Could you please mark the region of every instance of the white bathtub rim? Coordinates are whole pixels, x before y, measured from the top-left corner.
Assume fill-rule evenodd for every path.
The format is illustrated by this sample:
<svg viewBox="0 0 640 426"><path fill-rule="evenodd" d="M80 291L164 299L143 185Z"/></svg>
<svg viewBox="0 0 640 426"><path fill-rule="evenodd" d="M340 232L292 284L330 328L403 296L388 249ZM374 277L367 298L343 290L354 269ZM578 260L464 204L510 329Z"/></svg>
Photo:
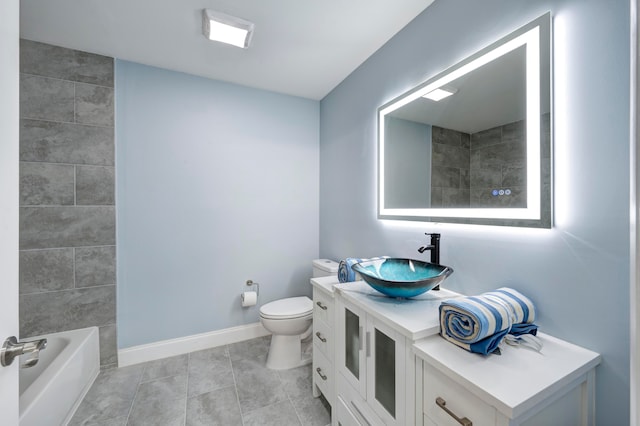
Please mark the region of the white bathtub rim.
<svg viewBox="0 0 640 426"><path fill-rule="evenodd" d="M32 337L27 340L33 340L41 338L49 338L63 335L67 336L71 339L72 343L68 344L63 350L20 396L20 419L25 418L44 396L47 391L60 376L68 364L74 361L74 356L81 350L84 343L91 338L92 334L98 335L98 327L89 327L80 329ZM97 368L92 369L90 382L89 389L99 372L100 368L98 363ZM76 402L76 406L70 411L71 416L80 403ZM74 340L73 337L82 336L81 340ZM87 388L84 393L86 394Z"/></svg>

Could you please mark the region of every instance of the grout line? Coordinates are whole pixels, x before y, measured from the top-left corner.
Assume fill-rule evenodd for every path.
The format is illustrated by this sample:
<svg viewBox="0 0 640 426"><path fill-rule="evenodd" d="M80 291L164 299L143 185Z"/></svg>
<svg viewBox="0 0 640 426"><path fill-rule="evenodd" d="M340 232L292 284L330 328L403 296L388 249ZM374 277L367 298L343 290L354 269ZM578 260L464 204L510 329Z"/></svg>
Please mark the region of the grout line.
<svg viewBox="0 0 640 426"><path fill-rule="evenodd" d="M53 250L74 249L97 248L101 248L116 247L116 245L114 244L109 244L107 245L101 245L85 246L63 247L38 248L30 249L20 249L19 252L29 252L40 251Z"/></svg>
<svg viewBox="0 0 640 426"><path fill-rule="evenodd" d="M140 374L137 385L136 390L136 391L133 398L132 399L131 404L128 411L126 420L125 425L129 425L129 420L132 413L133 409L139 390L142 378L146 369L146 365Z"/></svg>
<svg viewBox="0 0 640 426"><path fill-rule="evenodd" d="M76 289L77 289L76 269L76 250L75 246L72 250L73 254L73 288Z"/></svg>
<svg viewBox="0 0 640 426"><path fill-rule="evenodd" d="M191 355L192 351L187 354L187 366L186 377L185 396L184 398L185 402L184 407L184 411L183 426L186 426L187 416L188 399L189 391L188 393L189 387L189 380L191 364Z"/></svg>
<svg viewBox="0 0 640 426"><path fill-rule="evenodd" d="M77 163L60 162L46 161L37 161L23 160L19 160L19 164L35 164L39 165L42 164L46 165L69 166L92 167L97 167L114 168L115 170L115 165L111 164L99 164Z"/></svg>
<svg viewBox="0 0 640 426"><path fill-rule="evenodd" d="M76 80L70 80L62 78L42 75L29 73L21 71L20 70L20 74L25 76L34 77L45 78L54 80L67 82L74 83L85 84L93 86L103 87L104 88L115 89L115 83L114 86L108 86L97 84L84 82Z"/></svg>
<svg viewBox="0 0 640 426"><path fill-rule="evenodd" d="M73 101L74 113L73 118L74 116L73 122L76 123L77 123L77 110L76 106L77 102L76 89L76 82L73 82L74 93L73 96Z"/></svg>
<svg viewBox="0 0 640 426"><path fill-rule="evenodd" d="M41 294L47 294L67 292L72 291L90 289L106 287L116 286L115 282L114 284L108 284L92 286L74 288L70 288L57 290L41 291L37 292L21 293L20 296L34 295Z"/></svg>
<svg viewBox="0 0 640 426"><path fill-rule="evenodd" d="M79 207L77 208L89 207L93 208L98 207L115 207L115 204L99 204L85 205L63 204L51 204L33 205L29 204L27 205L20 205L19 208L50 208L63 207L67 208L72 207Z"/></svg>
<svg viewBox="0 0 640 426"><path fill-rule="evenodd" d="M232 375L234 384L234 388L236 395L236 399L241 417L241 422L243 426L244 426L245 423L244 418L244 413L243 413L239 398L239 394L237 385L236 376L234 369L230 351L229 349L229 345L226 345L226 349L229 354L229 361L231 368Z"/></svg>
<svg viewBox="0 0 640 426"><path fill-rule="evenodd" d="M73 205L76 206L77 206L77 174L78 172L77 165L73 165L74 171L74 179L73 183L74 187L74 201Z"/></svg>
<svg viewBox="0 0 640 426"><path fill-rule="evenodd" d="M45 119L40 117L20 116L19 120L27 120L45 122L49 123L66 124L76 125L90 127L110 129L115 129L115 125L108 126L90 123L70 121L65 121Z"/></svg>

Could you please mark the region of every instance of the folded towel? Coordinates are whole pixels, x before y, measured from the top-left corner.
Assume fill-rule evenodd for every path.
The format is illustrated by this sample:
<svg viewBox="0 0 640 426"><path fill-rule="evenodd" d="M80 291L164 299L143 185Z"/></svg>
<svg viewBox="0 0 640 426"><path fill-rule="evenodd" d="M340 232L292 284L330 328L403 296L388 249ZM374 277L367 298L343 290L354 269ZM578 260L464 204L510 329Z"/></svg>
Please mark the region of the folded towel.
<svg viewBox="0 0 640 426"><path fill-rule="evenodd" d="M486 355L495 351L506 334L511 333L518 335L525 334L536 334L537 326L531 323L535 320L535 307L529 299L513 289L505 287L478 296L464 297L445 301L440 306L440 334L447 340L469 351Z"/></svg>
<svg viewBox="0 0 640 426"><path fill-rule="evenodd" d="M386 259L390 256L381 256L367 259L355 258L348 258L341 260L339 264L338 275L339 282L343 283L348 282L356 281L358 276L358 275L352 268L353 265L360 262L368 260Z"/></svg>
<svg viewBox="0 0 640 426"><path fill-rule="evenodd" d="M511 307L513 316L512 320L513 324L509 333L515 335L531 334L535 336L537 333L538 326L533 323L536 317L535 306L531 300L514 289L506 287L503 287L487 294L494 295L501 298Z"/></svg>

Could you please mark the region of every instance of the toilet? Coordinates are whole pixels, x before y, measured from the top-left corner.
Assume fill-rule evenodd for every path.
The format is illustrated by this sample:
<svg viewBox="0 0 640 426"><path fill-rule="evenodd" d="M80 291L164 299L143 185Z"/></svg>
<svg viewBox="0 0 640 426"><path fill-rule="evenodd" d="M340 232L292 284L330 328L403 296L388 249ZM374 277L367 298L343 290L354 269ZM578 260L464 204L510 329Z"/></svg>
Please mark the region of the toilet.
<svg viewBox="0 0 640 426"><path fill-rule="evenodd" d="M266 366L271 369L282 370L294 368L310 363L312 359L311 354L303 354L301 341L310 336L312 329L313 305L312 300L305 296L300 296L276 300L260 306L260 320L264 328L272 333L271 343L268 354ZM313 263L313 278L317 277L337 275L338 271L338 263L327 259L315 259Z"/></svg>

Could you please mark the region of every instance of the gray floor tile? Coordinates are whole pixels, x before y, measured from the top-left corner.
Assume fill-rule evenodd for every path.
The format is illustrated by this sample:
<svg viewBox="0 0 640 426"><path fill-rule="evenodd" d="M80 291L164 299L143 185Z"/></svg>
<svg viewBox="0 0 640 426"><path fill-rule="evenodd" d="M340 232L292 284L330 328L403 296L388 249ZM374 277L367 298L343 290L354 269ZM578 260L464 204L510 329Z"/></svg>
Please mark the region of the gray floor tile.
<svg viewBox="0 0 640 426"><path fill-rule="evenodd" d="M311 365L289 370L274 371L266 368L265 361L270 339L267 337L232 345L209 349L129 367L104 369L83 401L69 426L115 426L132 425L176 426L193 425L279 425L324 426L330 422L330 406L320 398L313 398L311 392Z"/></svg>
<svg viewBox="0 0 640 426"><path fill-rule="evenodd" d="M184 375L172 376L151 381L144 382L139 385L134 404L139 404L155 401L162 403L178 399L182 399L186 398L187 375L183 374Z"/></svg>
<svg viewBox="0 0 640 426"><path fill-rule="evenodd" d="M243 425L242 418L237 398L236 390L234 386L230 386L225 388L220 389L191 398L187 400L186 426L212 426L219 425L224 426Z"/></svg>
<svg viewBox="0 0 640 426"><path fill-rule="evenodd" d="M290 398L298 398L306 396L312 396L312 366L310 365L309 365L287 370L281 370L277 372L284 386L285 391Z"/></svg>
<svg viewBox="0 0 640 426"><path fill-rule="evenodd" d="M325 426L331 422L331 409L329 404L323 397L315 398L311 395L307 395L299 398L292 398L293 405L303 426Z"/></svg>
<svg viewBox="0 0 640 426"><path fill-rule="evenodd" d="M229 386L235 385L231 364L226 347L215 348L191 353L189 363L188 398L198 395Z"/></svg>
<svg viewBox="0 0 640 426"><path fill-rule="evenodd" d="M184 426L185 416L186 399L178 399L171 401L162 401L156 400L143 403L135 403L131 412L127 425L130 426Z"/></svg>
<svg viewBox="0 0 640 426"><path fill-rule="evenodd" d="M244 426L298 426L301 424L299 419L293 406L289 400L281 402L249 412L244 417Z"/></svg>
<svg viewBox="0 0 640 426"><path fill-rule="evenodd" d="M186 354L153 361L144 364L144 371L142 381L147 381L172 376L179 375L187 373L188 355Z"/></svg>
<svg viewBox="0 0 640 426"><path fill-rule="evenodd" d="M91 420L88 419L79 423L73 423L73 425L84 426L126 426L127 422L128 416L122 416L120 417L107 419Z"/></svg>
<svg viewBox="0 0 640 426"><path fill-rule="evenodd" d="M229 353L232 360L245 359L250 359L258 358L266 361L266 357L270 346L271 336L264 336L261 337L245 341L234 343L228 346Z"/></svg>
<svg viewBox="0 0 640 426"><path fill-rule="evenodd" d="M101 420L120 417L128 415L132 405L137 388L142 372L142 368L138 366L132 366L123 368L106 370L101 372L91 388L78 408L70 424L72 426L84 424L100 423Z"/></svg>
<svg viewBox="0 0 640 426"><path fill-rule="evenodd" d="M265 368L264 362L250 359L232 360L232 362L241 409L244 413L283 401L288 399L285 388L276 371Z"/></svg>

